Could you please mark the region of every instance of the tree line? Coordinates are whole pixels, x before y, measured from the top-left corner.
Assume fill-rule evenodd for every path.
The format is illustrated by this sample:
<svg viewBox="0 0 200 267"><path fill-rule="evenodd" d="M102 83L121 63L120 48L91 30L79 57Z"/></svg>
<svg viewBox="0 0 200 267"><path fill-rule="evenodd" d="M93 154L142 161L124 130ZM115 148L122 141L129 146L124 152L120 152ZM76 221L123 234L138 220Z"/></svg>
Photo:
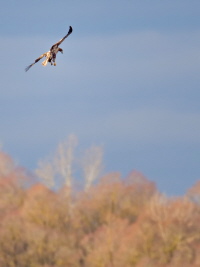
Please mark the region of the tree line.
<svg viewBox="0 0 200 267"><path fill-rule="evenodd" d="M125 178L121 177L120 173L115 172L107 174L97 180L97 175L100 169L102 153L97 147L87 150L85 155L83 168L85 177L85 185L80 188L72 185L73 170L72 165L66 163L72 163L75 142L73 138L73 142L60 145L53 159L40 163L34 175L16 164L11 157L2 151L0 153L0 267L129 267L156 266L165 267L200 266L200 181L189 190L183 197L168 197L161 194L154 183L150 181L140 173L136 171L131 172L129 176ZM53 186L58 175L63 176L63 183L55 190ZM33 176L38 177L38 182L33 181Z"/></svg>

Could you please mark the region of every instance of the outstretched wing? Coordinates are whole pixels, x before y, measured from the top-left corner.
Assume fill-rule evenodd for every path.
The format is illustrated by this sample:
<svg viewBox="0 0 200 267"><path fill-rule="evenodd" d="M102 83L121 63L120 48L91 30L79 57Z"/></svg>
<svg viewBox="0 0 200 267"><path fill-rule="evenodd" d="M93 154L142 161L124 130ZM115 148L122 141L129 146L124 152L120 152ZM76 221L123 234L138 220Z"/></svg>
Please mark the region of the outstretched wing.
<svg viewBox="0 0 200 267"><path fill-rule="evenodd" d="M36 63L42 58L46 56L48 54L46 53L43 54L35 60L35 62L26 67L25 70L26 72Z"/></svg>
<svg viewBox="0 0 200 267"><path fill-rule="evenodd" d="M51 48L51 50L56 47L57 47L71 34L73 30L71 26L69 26L69 30L67 34L67 35L64 36L61 40L54 44Z"/></svg>

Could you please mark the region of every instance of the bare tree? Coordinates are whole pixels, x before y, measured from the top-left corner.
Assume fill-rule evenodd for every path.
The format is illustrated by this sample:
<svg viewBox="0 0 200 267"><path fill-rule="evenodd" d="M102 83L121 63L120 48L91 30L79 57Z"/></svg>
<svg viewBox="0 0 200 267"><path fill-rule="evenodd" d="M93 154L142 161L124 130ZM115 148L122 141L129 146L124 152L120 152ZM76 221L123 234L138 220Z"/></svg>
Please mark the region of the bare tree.
<svg viewBox="0 0 200 267"><path fill-rule="evenodd" d="M37 164L39 165L37 169L35 171L36 174L43 182L48 188L53 188L55 185L55 170L51 161L52 160L42 160Z"/></svg>
<svg viewBox="0 0 200 267"><path fill-rule="evenodd" d="M85 181L85 191L87 191L90 187L94 180L96 180L100 174L102 170L103 148L99 146L93 146L87 150L86 151L85 155L82 162L83 164L83 169Z"/></svg>
<svg viewBox="0 0 200 267"><path fill-rule="evenodd" d="M69 188L71 188L72 184L73 172L73 166L74 154L74 150L78 143L77 138L75 135L70 135L68 139L65 141L59 144L54 158L54 164L56 173L64 180L64 185L68 187Z"/></svg>
<svg viewBox="0 0 200 267"><path fill-rule="evenodd" d="M60 143L57 148L55 154L50 159L41 161L40 160L39 165L35 172L38 177L45 183L45 185L51 188L59 185L54 182L59 180L69 191L72 188L74 160L74 152L78 142L76 135L70 135L65 141ZM99 176L102 170L102 165L103 151L102 147L98 146L92 146L91 148L87 149L83 158L81 166L83 170L85 181L85 190L87 191L91 185Z"/></svg>
<svg viewBox="0 0 200 267"><path fill-rule="evenodd" d="M51 188L55 186L55 180L58 178L62 180L62 183L64 180L64 185L68 187L69 188L71 188L72 184L72 173L73 169L72 167L74 156L73 157L74 152L74 149L77 144L77 140L76 136L72 135L70 135L67 140L59 144L54 156L47 160L40 161L38 165L39 165L35 172L38 177L45 183L45 185Z"/></svg>

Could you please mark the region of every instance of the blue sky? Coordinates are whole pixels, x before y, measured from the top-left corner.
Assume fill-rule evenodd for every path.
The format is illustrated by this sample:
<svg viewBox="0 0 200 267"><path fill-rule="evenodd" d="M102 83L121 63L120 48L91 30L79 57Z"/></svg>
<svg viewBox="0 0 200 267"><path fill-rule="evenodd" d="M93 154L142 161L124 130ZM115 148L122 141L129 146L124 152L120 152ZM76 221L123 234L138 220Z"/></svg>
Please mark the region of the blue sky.
<svg viewBox="0 0 200 267"><path fill-rule="evenodd" d="M7 152L21 165L31 170L35 169L39 160L45 157L55 149L58 143L73 133L78 137L80 146L84 149L94 144L103 146L105 171L120 171L124 177L132 170L137 169L156 183L160 191L170 195L181 195L200 178L200 107L199 103L200 67L200 1L175 0L161 1L130 0L122 1L117 0L101 1L55 1L50 0L20 1L1 1L0 13L1 17L1 63L0 67L1 79L0 118L1 125L0 138L3 148ZM73 34L60 46L64 49L64 55L58 55L56 67L48 66L44 68L39 62L26 73L23 69L67 33L70 24L74 28Z"/></svg>

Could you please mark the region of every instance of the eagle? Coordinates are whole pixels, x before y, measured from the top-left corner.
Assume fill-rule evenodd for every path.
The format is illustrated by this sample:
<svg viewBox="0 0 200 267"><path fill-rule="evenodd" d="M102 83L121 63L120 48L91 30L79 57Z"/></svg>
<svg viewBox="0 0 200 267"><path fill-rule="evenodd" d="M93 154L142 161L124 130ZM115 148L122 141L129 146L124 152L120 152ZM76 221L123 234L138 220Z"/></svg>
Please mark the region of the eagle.
<svg viewBox="0 0 200 267"><path fill-rule="evenodd" d="M48 62L52 63L50 64L56 66L56 61L55 63L57 53L59 52L63 53L63 49L62 49L58 46L71 34L73 30L71 26L69 26L69 30L67 34L60 40L51 47L49 51L43 54L34 61L35 62L31 64L25 68L26 73L35 63L36 63L41 59L44 57L46 57L46 58L42 63L43 66L46 66Z"/></svg>

